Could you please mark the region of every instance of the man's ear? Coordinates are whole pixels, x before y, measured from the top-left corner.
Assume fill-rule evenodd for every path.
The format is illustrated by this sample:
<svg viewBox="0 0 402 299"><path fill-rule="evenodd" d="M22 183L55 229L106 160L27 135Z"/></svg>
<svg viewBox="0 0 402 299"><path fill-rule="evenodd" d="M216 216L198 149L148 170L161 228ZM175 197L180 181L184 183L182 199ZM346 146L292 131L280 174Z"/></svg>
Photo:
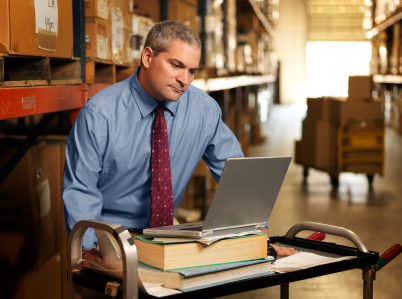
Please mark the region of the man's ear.
<svg viewBox="0 0 402 299"><path fill-rule="evenodd" d="M142 64L145 68L149 68L150 64L152 61L154 57L154 55L153 50L149 47L147 47L143 49L141 60L142 58Z"/></svg>

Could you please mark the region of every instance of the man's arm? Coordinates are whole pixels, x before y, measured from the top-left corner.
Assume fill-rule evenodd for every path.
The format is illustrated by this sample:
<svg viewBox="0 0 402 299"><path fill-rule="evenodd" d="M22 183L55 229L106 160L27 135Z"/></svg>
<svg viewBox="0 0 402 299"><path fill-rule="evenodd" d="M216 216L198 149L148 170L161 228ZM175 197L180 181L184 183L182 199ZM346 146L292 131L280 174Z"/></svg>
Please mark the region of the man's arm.
<svg viewBox="0 0 402 299"><path fill-rule="evenodd" d="M102 210L103 196L97 185L99 176L102 169L103 154L105 149L107 137L107 123L105 118L89 108L85 106L80 112L71 130L66 146L66 160L64 169L63 184L63 198L65 209L64 211L66 223L67 233L70 234L72 228L79 220L99 219ZM97 241L94 229L88 229L83 240L83 250L96 246Z"/></svg>

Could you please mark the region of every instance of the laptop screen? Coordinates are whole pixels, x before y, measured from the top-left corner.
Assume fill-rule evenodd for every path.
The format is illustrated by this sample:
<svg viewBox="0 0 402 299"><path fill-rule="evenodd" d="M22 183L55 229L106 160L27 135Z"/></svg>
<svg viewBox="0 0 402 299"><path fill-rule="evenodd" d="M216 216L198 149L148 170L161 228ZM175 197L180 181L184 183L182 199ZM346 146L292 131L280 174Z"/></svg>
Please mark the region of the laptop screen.
<svg viewBox="0 0 402 299"><path fill-rule="evenodd" d="M257 223L268 221L284 179L292 157L270 157L268 158L238 158L228 159L222 174L212 202L203 224L203 229L211 229Z"/></svg>

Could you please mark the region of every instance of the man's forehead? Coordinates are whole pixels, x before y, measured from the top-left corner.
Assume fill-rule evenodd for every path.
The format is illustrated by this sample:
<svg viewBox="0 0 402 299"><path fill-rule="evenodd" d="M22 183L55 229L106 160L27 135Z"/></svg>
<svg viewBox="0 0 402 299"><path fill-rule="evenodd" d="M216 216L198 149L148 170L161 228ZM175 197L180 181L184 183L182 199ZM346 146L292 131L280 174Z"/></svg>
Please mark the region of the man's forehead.
<svg viewBox="0 0 402 299"><path fill-rule="evenodd" d="M166 53L173 54L184 54L182 50L185 48L189 49L190 51L188 52L192 53L192 51L195 55L199 55L202 53L201 52L200 48L195 45L189 43L181 40L179 39L172 39L168 44ZM185 54L188 55L188 54L189 53Z"/></svg>

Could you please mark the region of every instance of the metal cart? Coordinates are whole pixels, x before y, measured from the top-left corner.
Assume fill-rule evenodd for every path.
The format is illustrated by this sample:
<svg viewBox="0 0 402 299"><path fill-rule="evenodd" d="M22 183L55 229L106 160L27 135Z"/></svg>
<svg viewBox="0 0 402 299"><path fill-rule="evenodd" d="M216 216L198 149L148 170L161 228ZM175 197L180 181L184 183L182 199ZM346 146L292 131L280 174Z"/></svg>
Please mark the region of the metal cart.
<svg viewBox="0 0 402 299"><path fill-rule="evenodd" d="M308 168L315 168L327 172L331 178L331 184L336 188L339 184L339 176L341 172L363 173L367 175L368 182L371 189L375 173L383 175L384 169L384 160L385 153L384 140L385 134L383 121L380 119L352 119L343 121L338 127L337 138L337 168L320 169L310 165L304 165L303 175L305 181L309 173Z"/></svg>
<svg viewBox="0 0 402 299"><path fill-rule="evenodd" d="M281 285L281 299L289 298L289 283L292 282L353 269L363 269L363 299L373 299L373 283L377 271L401 252L402 248L399 244L393 246L379 258L378 252L370 251L358 235L345 228L310 222L303 222L292 227L284 237L270 237L271 241L276 245L291 246L301 251L314 252L325 255L348 256L356 256L355 258L287 273L277 273L252 279L248 279L194 291L169 296L169 298L214 298L277 285ZM84 287L105 294L112 294L117 298L129 299L146 298L157 298L138 291L138 283L137 270L138 264L136 248L129 232L123 227L118 224L97 220L81 221L76 224L70 234L67 255L69 268L68 273L69 299L82 299L82 287ZM109 278L95 273L78 270L73 271L74 266L82 256L82 241L85 231L90 227L106 231L114 236L120 246L123 258L123 281L115 282ZM356 248L306 239L296 238L296 234L305 230L317 231L347 238L356 245Z"/></svg>

